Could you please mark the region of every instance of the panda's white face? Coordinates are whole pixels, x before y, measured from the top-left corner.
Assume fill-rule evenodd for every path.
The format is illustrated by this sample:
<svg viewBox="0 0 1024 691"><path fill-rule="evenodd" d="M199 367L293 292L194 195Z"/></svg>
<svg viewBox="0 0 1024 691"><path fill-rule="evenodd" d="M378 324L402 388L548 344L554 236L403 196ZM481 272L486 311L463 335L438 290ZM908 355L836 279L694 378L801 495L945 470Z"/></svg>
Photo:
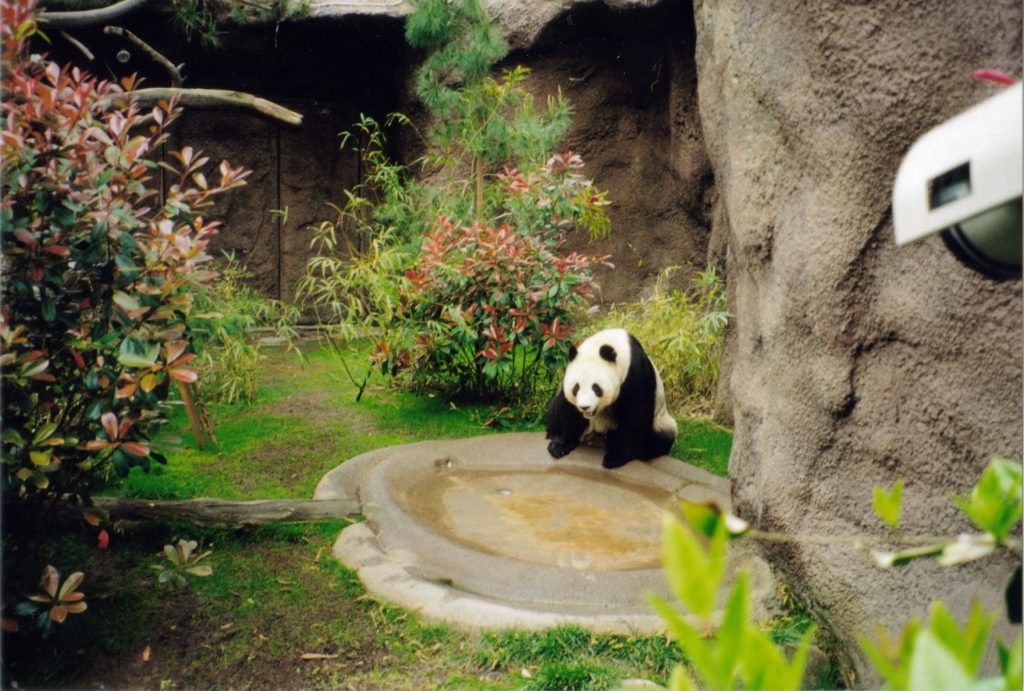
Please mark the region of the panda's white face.
<svg viewBox="0 0 1024 691"><path fill-rule="evenodd" d="M612 329L600 332L582 342L567 366L563 383L563 392L566 398L588 420L595 418L617 400L629 366L630 350L628 336L624 330Z"/></svg>

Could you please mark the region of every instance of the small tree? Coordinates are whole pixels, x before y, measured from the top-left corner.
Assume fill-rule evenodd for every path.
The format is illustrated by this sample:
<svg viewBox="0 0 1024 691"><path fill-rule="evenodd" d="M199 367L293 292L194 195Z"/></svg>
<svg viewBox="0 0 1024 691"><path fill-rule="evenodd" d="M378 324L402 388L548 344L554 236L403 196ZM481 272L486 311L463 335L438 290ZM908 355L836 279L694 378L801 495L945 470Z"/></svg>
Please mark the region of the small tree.
<svg viewBox="0 0 1024 691"><path fill-rule="evenodd" d="M44 522L49 503L67 494L85 499L91 486L112 470L124 476L131 467L166 461L148 442L165 417L164 405L172 381L191 383L196 380L187 325L195 290L216 277L207 267L207 245L218 224L203 217L217 195L243 184L247 172L221 162L218 183L206 179L207 158L190 147L171 154L169 163L153 160L180 110L166 101L146 113L118 96L134 87L132 79L118 85L28 52L27 40L37 32L32 5L21 0L1 0L0 33L3 45L2 105L0 109L0 235L2 239L3 303L0 326L3 410L3 450L4 540L6 558ZM164 198L159 193L160 174L167 185Z"/></svg>
<svg viewBox="0 0 1024 691"><path fill-rule="evenodd" d="M539 112L523 84L529 72L521 66L491 77L491 68L508 50L477 0L422 0L408 20L406 36L411 45L430 51L417 77L417 92L431 115L422 183L382 154L385 138L376 123L365 117L357 130L367 171L366 182L353 191L338 223L322 225L313 243L317 252L298 291L339 321L338 333L347 337L371 335L374 341L371 360L385 372L404 376L413 387L435 389L450 397L518 398L531 393L561 366L573 322L594 293L593 267L606 258L562 251L567 233L578 228L598 237L609 231L605 197L582 175L582 158L556 148L571 119L571 108L558 94ZM349 223L359 242L342 244L338 230Z"/></svg>

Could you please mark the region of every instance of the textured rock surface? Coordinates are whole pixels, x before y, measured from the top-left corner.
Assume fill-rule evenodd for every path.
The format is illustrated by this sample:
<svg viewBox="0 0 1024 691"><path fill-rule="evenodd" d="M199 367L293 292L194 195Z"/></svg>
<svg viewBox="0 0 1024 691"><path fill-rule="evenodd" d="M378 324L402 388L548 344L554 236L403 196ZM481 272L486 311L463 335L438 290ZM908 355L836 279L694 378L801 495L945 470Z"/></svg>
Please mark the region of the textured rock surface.
<svg viewBox="0 0 1024 691"><path fill-rule="evenodd" d="M161 32L154 27L167 26L164 15L143 11L126 18L125 26L144 38L176 64L184 64L185 87L226 88L252 93L275 101L302 114L303 126L295 128L262 119L248 111L190 109L173 128L169 150L192 145L212 160L206 175L216 175L216 164L224 159L252 170L247 186L219 199L210 215L225 222L211 244L215 254L230 250L252 273L254 285L268 296L290 299L306 267L313 227L338 216L329 204L344 204L344 192L358 181L359 165L351 151L339 151L339 132L351 128L361 112L380 117L398 108L404 76L411 70L412 54L404 41L402 21L389 17L357 16L283 23L277 26L255 24L223 33L221 48L207 48L169 28ZM167 83L167 76L133 46L96 29L81 31L79 37L97 53L97 59L116 77L138 72L152 87ZM55 47L58 59L79 59L78 54L61 54L68 46L59 42ZM115 57L119 50L128 47L130 58L123 66Z"/></svg>
<svg viewBox="0 0 1024 691"><path fill-rule="evenodd" d="M894 247L889 192L901 155L917 135L999 88L968 79L970 71L985 66L1020 75L1021 11L1020 2L778 2L769 4L729 0L696 4L698 82L702 123L725 213L716 216L729 235L729 283L735 299L735 349L731 388L735 400L736 434L730 468L737 511L762 528L797 533L850 534L882 530L871 510L871 485L906 478L904 513L908 533L950 534L969 529L946 496L967 491L992 454L1021 457L1021 282L993 283L960 267L936 237L902 249ZM1011 565L1008 558L946 571L926 561L897 572L874 571L864 555L837 548L793 546L775 549L772 558L819 604L858 657L854 635L873 632L876 621L894 627L925 613L931 599L943 598L959 617L976 595L988 608L999 609Z"/></svg>
<svg viewBox="0 0 1024 691"><path fill-rule="evenodd" d="M587 175L609 193L612 234L593 243L581 235L570 240L572 248L610 256L615 269L598 271L604 303L636 300L653 285L659 272L670 265L684 268L672 278L676 285L686 286L692 273L704 268L711 225L708 200L715 186L704 145L697 108L693 20L685 4L666 2L652 9L611 10L599 3L577 5L545 29L529 51L514 52L507 62L531 67L530 88L542 99L560 90L574 107L574 119L565 144L585 158Z"/></svg>
<svg viewBox="0 0 1024 691"><path fill-rule="evenodd" d="M539 33L569 8L595 4L601 4L617 10L650 7L658 4L658 0L482 0L492 18L500 24L508 42L513 49L526 48L533 44ZM316 18L337 18L353 15L373 15L400 18L414 11L412 4L403 0L309 0L309 16Z"/></svg>

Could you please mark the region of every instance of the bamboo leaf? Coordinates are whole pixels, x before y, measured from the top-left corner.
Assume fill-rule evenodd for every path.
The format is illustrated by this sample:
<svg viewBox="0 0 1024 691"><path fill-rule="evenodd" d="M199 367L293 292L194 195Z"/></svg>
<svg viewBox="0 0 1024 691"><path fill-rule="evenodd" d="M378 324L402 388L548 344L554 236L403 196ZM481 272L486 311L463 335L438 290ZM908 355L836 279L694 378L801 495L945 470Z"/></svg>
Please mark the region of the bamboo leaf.
<svg viewBox="0 0 1024 691"><path fill-rule="evenodd" d="M1020 464L999 457L991 459L969 498L953 497L954 502L984 531L992 533L1000 541L1005 540L1022 516L1022 468Z"/></svg>
<svg viewBox="0 0 1024 691"><path fill-rule="evenodd" d="M724 526L719 524L706 549L692 531L684 526L667 512L663 522L663 556L664 570L672 592L691 612L705 618L712 612L724 569L726 536Z"/></svg>

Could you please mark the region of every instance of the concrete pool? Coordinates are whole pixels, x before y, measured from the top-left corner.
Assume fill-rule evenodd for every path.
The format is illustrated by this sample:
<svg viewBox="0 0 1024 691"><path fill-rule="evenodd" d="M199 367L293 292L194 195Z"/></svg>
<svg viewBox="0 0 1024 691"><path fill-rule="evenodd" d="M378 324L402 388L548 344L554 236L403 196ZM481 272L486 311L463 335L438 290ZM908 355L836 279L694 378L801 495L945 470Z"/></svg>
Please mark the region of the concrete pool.
<svg viewBox="0 0 1024 691"><path fill-rule="evenodd" d="M548 455L542 433L517 433L418 443L380 449L349 460L326 475L317 487L315 499L353 499L366 519L344 529L333 547L336 558L357 572L369 593L419 612L423 617L465 629L544 628L569 622L607 633L651 633L663 630L663 622L646 604L647 593L668 594L660 565L662 517L682 500L729 504L729 481L667 456L648 463L634 461L612 472L601 468L601 449L582 447L557 462ZM747 550L731 550L728 571L744 568L751 572L754 603L774 593L774 581L764 561Z"/></svg>

